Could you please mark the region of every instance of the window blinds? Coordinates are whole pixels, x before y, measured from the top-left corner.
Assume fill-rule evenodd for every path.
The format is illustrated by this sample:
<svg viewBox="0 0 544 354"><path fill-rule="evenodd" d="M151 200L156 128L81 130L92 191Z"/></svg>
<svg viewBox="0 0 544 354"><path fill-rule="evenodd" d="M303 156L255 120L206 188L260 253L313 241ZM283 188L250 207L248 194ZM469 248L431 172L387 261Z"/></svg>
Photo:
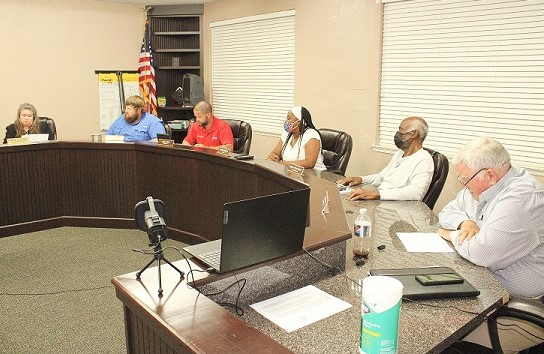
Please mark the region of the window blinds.
<svg viewBox="0 0 544 354"><path fill-rule="evenodd" d="M421 116L429 123L430 131L425 145L452 157L468 139L484 135L498 139L509 151L514 164L539 172L544 172L544 2L540 0L412 0L390 2L384 1L384 12L380 114L380 129L378 150L390 150L393 145L393 136L403 118L414 115Z"/></svg>
<svg viewBox="0 0 544 354"><path fill-rule="evenodd" d="M239 119L250 123L254 132L277 135L289 109L293 106L294 99L295 19L295 11L285 11L275 13L211 23L212 35L212 100L214 111L219 118Z"/></svg>

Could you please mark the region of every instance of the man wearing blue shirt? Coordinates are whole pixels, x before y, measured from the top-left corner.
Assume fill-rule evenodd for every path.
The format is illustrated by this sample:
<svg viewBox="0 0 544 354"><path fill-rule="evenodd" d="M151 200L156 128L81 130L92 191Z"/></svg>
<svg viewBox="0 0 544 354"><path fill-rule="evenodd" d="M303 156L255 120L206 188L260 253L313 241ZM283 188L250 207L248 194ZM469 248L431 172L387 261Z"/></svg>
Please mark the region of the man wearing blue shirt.
<svg viewBox="0 0 544 354"><path fill-rule="evenodd" d="M450 241L460 255L476 265L487 267L507 289L511 296L515 296L539 299L544 296L544 187L523 168L512 167L508 151L496 140L482 137L469 141L459 152L452 161L459 174L457 178L464 188L458 194L456 198L446 205L439 215L439 222L443 228L438 231L443 238ZM504 353L514 353L542 343L544 332L541 328L521 320L501 318L498 324L498 331ZM490 347L487 327L485 323L465 337L465 341L474 342Z"/></svg>
<svg viewBox="0 0 544 354"><path fill-rule="evenodd" d="M146 141L157 138L157 134L165 134L165 129L161 121L155 116L149 113L145 112L145 103L141 96L136 95L128 97L125 103L126 108L125 113L116 119L106 133L106 135L124 135L124 141Z"/></svg>

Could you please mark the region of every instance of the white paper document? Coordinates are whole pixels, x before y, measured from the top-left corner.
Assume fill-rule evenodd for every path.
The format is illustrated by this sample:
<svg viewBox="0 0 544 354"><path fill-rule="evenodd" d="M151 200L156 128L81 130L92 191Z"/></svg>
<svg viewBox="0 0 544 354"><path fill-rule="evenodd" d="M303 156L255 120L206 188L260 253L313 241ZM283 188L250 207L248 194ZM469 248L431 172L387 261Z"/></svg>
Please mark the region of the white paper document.
<svg viewBox="0 0 544 354"><path fill-rule="evenodd" d="M455 252L450 246L441 236L436 233L417 233L419 232L406 233L398 232L397 235L402 242L404 246L408 252Z"/></svg>
<svg viewBox="0 0 544 354"><path fill-rule="evenodd" d="M288 332L291 332L351 307L351 304L337 298L311 285L307 286L279 296L253 304L251 307L268 319L284 329Z"/></svg>

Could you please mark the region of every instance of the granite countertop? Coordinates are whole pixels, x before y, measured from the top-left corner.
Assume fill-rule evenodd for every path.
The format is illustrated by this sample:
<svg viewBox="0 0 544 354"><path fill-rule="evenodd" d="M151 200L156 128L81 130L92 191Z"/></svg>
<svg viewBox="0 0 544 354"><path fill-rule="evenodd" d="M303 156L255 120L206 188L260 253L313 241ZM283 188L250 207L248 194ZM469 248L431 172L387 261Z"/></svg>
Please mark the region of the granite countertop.
<svg viewBox="0 0 544 354"><path fill-rule="evenodd" d="M473 313L488 313L499 306L509 296L506 290L486 268L476 266L463 259L456 253L407 253L396 233L400 231L434 232L438 228L436 215L422 202L410 201L367 201L351 202L342 197L347 225L352 225L360 207L366 207L373 223L371 252L363 266L357 266L352 254L350 240L312 252L314 256L324 263L338 265L344 272L335 274L311 257L305 254L283 262L237 275L237 279L247 279L239 304L244 311L242 319L296 353L358 353L361 317L361 287L357 285L368 275L369 270L380 268L404 268L438 266L450 267L476 287L482 293L477 297L433 300L403 301L401 309L398 348L398 353L439 353L456 340L461 338L483 321L483 317ZM351 308L290 333L280 328L253 310L249 305L311 283L322 290L352 304ZM210 285L210 290L222 288L233 282L231 277ZM214 301L223 301L227 298L234 299L237 289ZM326 179L333 180L338 176L328 175ZM377 245L384 245L386 249L378 250Z"/></svg>

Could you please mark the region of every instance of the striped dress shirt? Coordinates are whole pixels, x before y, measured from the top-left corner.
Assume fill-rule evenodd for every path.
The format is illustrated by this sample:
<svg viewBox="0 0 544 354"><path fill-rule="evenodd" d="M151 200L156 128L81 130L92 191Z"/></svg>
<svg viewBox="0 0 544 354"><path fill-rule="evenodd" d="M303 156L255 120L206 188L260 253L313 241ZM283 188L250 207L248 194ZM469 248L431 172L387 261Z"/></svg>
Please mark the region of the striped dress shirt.
<svg viewBox="0 0 544 354"><path fill-rule="evenodd" d="M531 297L544 295L544 187L540 184L524 169L512 167L498 182L480 195L480 201L475 200L466 188L459 192L456 198L445 206L438 216L442 227L454 230L465 220L472 220L480 227L479 233L469 240L459 245L456 239L457 233L452 232L451 239L455 248L460 255L475 264L487 267L496 275L512 295Z"/></svg>

